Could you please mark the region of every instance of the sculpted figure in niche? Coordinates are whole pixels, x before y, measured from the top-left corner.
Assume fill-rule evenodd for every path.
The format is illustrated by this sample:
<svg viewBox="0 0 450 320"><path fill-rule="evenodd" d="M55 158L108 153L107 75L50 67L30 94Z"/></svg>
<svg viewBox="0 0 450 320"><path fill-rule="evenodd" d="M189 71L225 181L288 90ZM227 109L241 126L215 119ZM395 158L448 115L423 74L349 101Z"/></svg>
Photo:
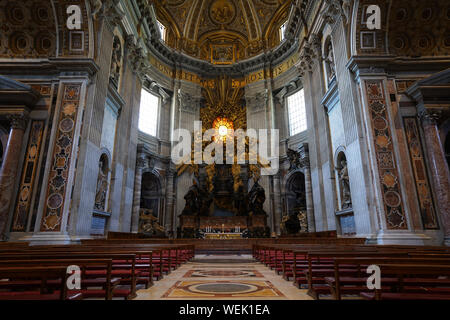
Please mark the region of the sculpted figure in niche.
<svg viewBox="0 0 450 320"><path fill-rule="evenodd" d="M115 37L114 39L112 57L111 63L110 78L116 85L116 87L119 83L120 75L122 64L122 46L119 38Z"/></svg>
<svg viewBox="0 0 450 320"><path fill-rule="evenodd" d="M108 169L106 161L106 159L102 156L99 162L99 172L97 182L97 187L96 191L95 204L94 206L95 210L104 211L105 211L106 203L106 197L108 186L107 175L108 177Z"/></svg>
<svg viewBox="0 0 450 320"><path fill-rule="evenodd" d="M342 159L340 165L342 166L339 170L339 177L341 192L342 209L352 208L352 204L350 188L348 172L347 163L345 159Z"/></svg>
<svg viewBox="0 0 450 320"><path fill-rule="evenodd" d="M331 81L335 75L336 74L335 67L334 57L332 44L330 39L328 42L327 51L327 55L325 58L326 68L327 70L328 82L332 82Z"/></svg>
<svg viewBox="0 0 450 320"><path fill-rule="evenodd" d="M290 163L289 171L297 169L301 167L300 155L299 152L293 150L288 148L287 153L288 158Z"/></svg>

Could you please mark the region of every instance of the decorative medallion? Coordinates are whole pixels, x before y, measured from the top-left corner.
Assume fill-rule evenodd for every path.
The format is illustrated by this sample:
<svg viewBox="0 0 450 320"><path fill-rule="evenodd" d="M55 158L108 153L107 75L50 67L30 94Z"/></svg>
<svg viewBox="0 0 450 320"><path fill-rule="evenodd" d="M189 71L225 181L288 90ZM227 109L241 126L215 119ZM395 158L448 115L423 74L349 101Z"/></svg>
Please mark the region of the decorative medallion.
<svg viewBox="0 0 450 320"><path fill-rule="evenodd" d="M396 186L397 182L397 177L390 172L387 171L384 175L382 179L383 184L388 188L392 188Z"/></svg>
<svg viewBox="0 0 450 320"><path fill-rule="evenodd" d="M228 298L251 297L257 298L258 297L283 297L285 296L268 281L246 280L241 280L238 282L222 280L218 281L177 281L161 298L198 298L202 299L209 298Z"/></svg>
<svg viewBox="0 0 450 320"><path fill-rule="evenodd" d="M60 194L56 193L50 196L47 201L47 204L50 209L56 209L60 207L61 207L63 200L62 196Z"/></svg>
<svg viewBox="0 0 450 320"><path fill-rule="evenodd" d="M387 136L383 135L378 135L376 138L376 144L381 148L385 148L390 144L390 140Z"/></svg>
<svg viewBox="0 0 450 320"><path fill-rule="evenodd" d="M401 203L401 198L399 194L397 192L393 191L387 191L385 194L385 202L388 206L393 207L398 207Z"/></svg>
<svg viewBox="0 0 450 320"><path fill-rule="evenodd" d="M69 132L73 129L74 125L73 119L67 118L60 122L60 130L63 132Z"/></svg>
<svg viewBox="0 0 450 320"><path fill-rule="evenodd" d="M56 214L52 214L47 216L43 219L43 225L46 229L48 231L56 231L56 229L60 226L60 222L61 220Z"/></svg>
<svg viewBox="0 0 450 320"><path fill-rule="evenodd" d="M210 16L213 22L217 23L218 24L228 24L232 22L236 15L236 9L234 5L231 1L227 0L216 0L211 4L210 11Z"/></svg>
<svg viewBox="0 0 450 320"><path fill-rule="evenodd" d="M386 120L384 118L377 116L379 117L374 118L373 122L374 126L376 129L381 131L386 129L388 125Z"/></svg>
<svg viewBox="0 0 450 320"><path fill-rule="evenodd" d="M387 213L388 228L393 229L406 229L405 218L403 214L396 208L392 208L388 214Z"/></svg>

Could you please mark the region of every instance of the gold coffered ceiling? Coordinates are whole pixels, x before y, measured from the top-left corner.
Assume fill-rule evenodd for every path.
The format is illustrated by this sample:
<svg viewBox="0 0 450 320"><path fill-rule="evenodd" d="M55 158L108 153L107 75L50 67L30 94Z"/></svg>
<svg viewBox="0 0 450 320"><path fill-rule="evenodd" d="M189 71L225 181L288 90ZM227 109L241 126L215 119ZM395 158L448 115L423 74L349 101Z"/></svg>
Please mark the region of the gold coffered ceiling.
<svg viewBox="0 0 450 320"><path fill-rule="evenodd" d="M291 1L277 0L165 0L161 1L154 1L158 19L167 27L166 44L191 56L218 64L228 64L255 56L275 47L280 43L279 28L288 18Z"/></svg>

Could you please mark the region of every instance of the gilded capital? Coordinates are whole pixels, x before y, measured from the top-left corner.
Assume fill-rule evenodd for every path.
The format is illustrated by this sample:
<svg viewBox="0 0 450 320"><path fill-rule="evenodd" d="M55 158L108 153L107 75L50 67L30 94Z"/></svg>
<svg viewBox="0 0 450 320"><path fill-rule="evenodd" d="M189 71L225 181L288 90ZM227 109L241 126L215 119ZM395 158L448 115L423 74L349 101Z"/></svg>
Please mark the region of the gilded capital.
<svg viewBox="0 0 450 320"><path fill-rule="evenodd" d="M11 114L13 115L8 115L7 118L10 122L11 126L11 128L15 129L24 130L27 128L29 118L28 117L28 116L21 114Z"/></svg>

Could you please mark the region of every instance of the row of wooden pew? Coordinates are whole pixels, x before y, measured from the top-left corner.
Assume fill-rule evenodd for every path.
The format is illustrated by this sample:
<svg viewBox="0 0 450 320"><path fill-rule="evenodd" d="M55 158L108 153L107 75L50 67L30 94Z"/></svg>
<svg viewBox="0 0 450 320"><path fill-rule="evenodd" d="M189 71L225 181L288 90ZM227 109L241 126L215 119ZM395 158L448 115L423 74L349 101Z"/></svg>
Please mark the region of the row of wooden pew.
<svg viewBox="0 0 450 320"><path fill-rule="evenodd" d="M133 299L136 295L137 288L141 287L146 288L184 263L193 258L195 250L193 245L170 245L147 243L134 243L130 240L110 242L106 241L98 243L86 243L79 245L59 245L32 246L22 243L0 243L0 300L76 300L93 298L110 300L114 298ZM75 266L79 268L80 288L72 287L71 283L77 284L68 267Z"/></svg>
<svg viewBox="0 0 450 320"><path fill-rule="evenodd" d="M316 299L327 297L338 300L355 298L373 300L450 300L450 247L440 247L383 245L340 244L338 238L334 244L258 245L253 245L253 257L269 267L299 288L308 290L308 294ZM368 266L378 266L380 271L380 288L369 288L367 282L373 271L368 272ZM372 277L369 282L375 284Z"/></svg>

